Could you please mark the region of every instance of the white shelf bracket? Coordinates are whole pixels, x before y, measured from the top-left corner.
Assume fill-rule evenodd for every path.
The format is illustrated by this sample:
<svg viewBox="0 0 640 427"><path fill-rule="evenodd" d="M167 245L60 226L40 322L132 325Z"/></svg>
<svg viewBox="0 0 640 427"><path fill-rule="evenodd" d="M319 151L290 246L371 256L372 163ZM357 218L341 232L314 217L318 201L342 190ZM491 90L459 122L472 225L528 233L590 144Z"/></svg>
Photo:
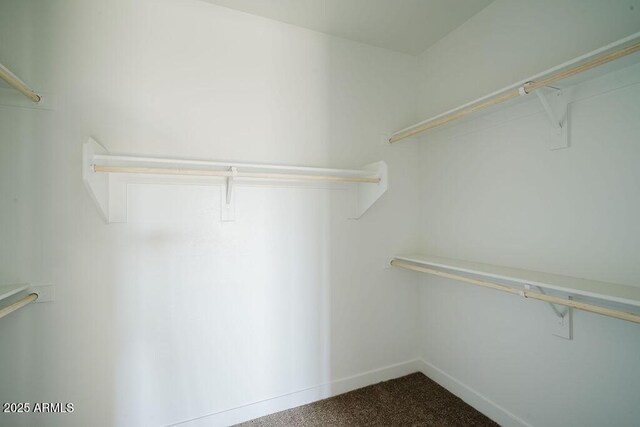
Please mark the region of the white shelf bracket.
<svg viewBox="0 0 640 427"><path fill-rule="evenodd" d="M551 96L554 98L555 109L553 108L548 99L541 89L535 91L536 94L542 105L549 120L552 129L549 141L549 150L555 150L569 147L568 110L568 104L562 91L556 88L547 86L547 88L555 90Z"/></svg>
<svg viewBox="0 0 640 427"><path fill-rule="evenodd" d="M553 313L553 317L549 318L548 321L553 335L568 340L572 340L572 311L570 307L564 307L563 309L559 309L555 304L548 302L548 305ZM540 293L545 294L545 292L543 288L539 286L535 286ZM525 292L531 289L531 285L524 285ZM571 297L567 298L571 300Z"/></svg>
<svg viewBox="0 0 640 427"><path fill-rule="evenodd" d="M159 183L165 184L172 183L210 185L221 187L220 196L220 220L226 222L235 221L235 194L234 187L247 180L267 179L266 185L279 185L280 180L287 182L286 186L299 186L310 188L309 182L318 181L322 184L312 184L320 188L347 190L352 192L355 208L349 213L351 218L360 218L388 189L388 173L386 164L381 161L356 170L350 169L333 169L293 166L235 163L210 161L113 155L109 154L105 148L90 137L83 146L82 169L84 183L88 192L107 223L127 223L127 213L128 185Z"/></svg>
<svg viewBox="0 0 640 427"><path fill-rule="evenodd" d="M233 190L234 180L238 172L236 167L231 167L230 170L233 175L226 178L226 191L221 192L223 200L221 200L221 221L226 222L231 222L235 221L235 210L234 195Z"/></svg>
<svg viewBox="0 0 640 427"><path fill-rule="evenodd" d="M365 183L361 183L353 184L357 193L355 198L356 202L355 211L348 219L358 219L388 190L388 167L384 161L381 161L364 166L362 169L372 171L380 180L377 184Z"/></svg>
<svg viewBox="0 0 640 427"><path fill-rule="evenodd" d="M125 181L120 177L113 174L103 174L94 172L94 156L97 154L106 154L107 150L103 146L90 137L88 141L83 146L83 179L87 190L98 207L104 219L108 223L127 223L127 186Z"/></svg>

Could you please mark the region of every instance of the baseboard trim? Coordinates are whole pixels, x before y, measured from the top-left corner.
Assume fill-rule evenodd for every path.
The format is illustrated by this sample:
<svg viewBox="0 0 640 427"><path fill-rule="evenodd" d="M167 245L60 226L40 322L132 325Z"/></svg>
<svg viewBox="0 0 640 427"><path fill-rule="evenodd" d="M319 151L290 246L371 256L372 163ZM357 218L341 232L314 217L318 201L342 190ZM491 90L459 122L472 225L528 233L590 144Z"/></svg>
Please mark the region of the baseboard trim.
<svg viewBox="0 0 640 427"><path fill-rule="evenodd" d="M504 427L532 427L530 424L515 415L464 383L448 374L439 368L423 359L419 359L419 371L423 373L427 376L476 409Z"/></svg>
<svg viewBox="0 0 640 427"><path fill-rule="evenodd" d="M296 407L334 396L383 381L389 380L423 370L425 362L419 358L372 370L319 385L272 398L232 408L173 424L171 426L208 427L229 426L273 413Z"/></svg>

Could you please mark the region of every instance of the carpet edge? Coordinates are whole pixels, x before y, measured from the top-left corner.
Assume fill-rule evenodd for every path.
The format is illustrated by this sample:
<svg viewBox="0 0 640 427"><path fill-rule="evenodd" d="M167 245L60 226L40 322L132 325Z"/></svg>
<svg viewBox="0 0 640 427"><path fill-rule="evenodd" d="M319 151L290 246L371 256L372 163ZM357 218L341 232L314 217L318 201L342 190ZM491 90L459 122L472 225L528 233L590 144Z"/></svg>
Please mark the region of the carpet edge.
<svg viewBox="0 0 640 427"><path fill-rule="evenodd" d="M207 427L227 426L243 422L331 397L384 381L393 379L416 372L422 372L423 360L416 358L367 371L282 395L259 401L249 403L173 424L170 426Z"/></svg>
<svg viewBox="0 0 640 427"><path fill-rule="evenodd" d="M531 427L533 426L474 389L422 358L418 358L418 370L475 409L488 417L492 420L504 427Z"/></svg>

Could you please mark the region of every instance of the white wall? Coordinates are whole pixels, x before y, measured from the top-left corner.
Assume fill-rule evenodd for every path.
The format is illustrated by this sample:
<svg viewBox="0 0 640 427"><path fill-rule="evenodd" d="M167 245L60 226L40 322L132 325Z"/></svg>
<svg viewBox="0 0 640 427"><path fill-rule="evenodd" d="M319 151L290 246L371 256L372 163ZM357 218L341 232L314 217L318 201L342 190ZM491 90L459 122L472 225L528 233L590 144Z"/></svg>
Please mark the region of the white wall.
<svg viewBox="0 0 640 427"><path fill-rule="evenodd" d="M546 121L535 101L490 117L501 125L489 126L482 120L391 147L380 143L380 135L491 91L640 29L638 2L560 1L497 1L417 59L190 0L102 1L58 0L46 2L13 0L0 3L0 58L34 86L53 93L58 104L52 113L0 107L0 233L0 280L56 285L57 302L30 307L1 320L0 345L0 401L73 401L74 415L1 417L0 425L166 425L413 359L418 353L445 377L454 378L513 414L499 420L537 425L629 425L637 418L639 329L633 324L576 312L573 342L551 336L547 306L426 277L418 295L415 273L381 269L387 255L422 249L435 254L637 285L639 228L634 225L640 209L637 183L638 85L572 104L572 148L553 152L545 149ZM132 186L129 191L130 223L105 225L83 187L80 169L81 145L90 134L117 153L348 167L385 159L391 170L391 190L359 221L345 220L347 200L341 191L239 187L236 223L218 222L218 187Z"/></svg>
<svg viewBox="0 0 640 427"><path fill-rule="evenodd" d="M640 227L636 224L640 213L639 171L640 97L640 67L633 68L608 81L609 92L570 104L571 148L554 152L547 149L548 121L536 99L445 130L433 131L409 144L421 145L423 218L421 222L424 252L437 255L639 286L640 268ZM421 352L430 372L506 425L563 426L637 425L640 413L637 403L640 396L640 329L638 325L582 312L574 312L574 339L569 342L551 335L549 307L451 281L425 276L421 294ZM640 30L640 4L636 1L497 1L421 55L421 117L427 117L495 90ZM592 89L597 81L583 86L584 91Z"/></svg>
<svg viewBox="0 0 640 427"><path fill-rule="evenodd" d="M4 205L23 176L38 183L18 192L39 191L35 236L11 225L22 211L3 212L3 234L2 259L22 240L30 243L2 265L2 278L56 285L57 301L32 306L2 321L0 342L15 341L18 329L28 336L14 346L1 346L0 400L74 402L76 410L72 415L2 417L13 425L168 425L413 359L417 353L418 291L412 276L400 281L382 267L387 254L418 246L417 215L401 207L412 205L419 186L418 146L387 147L379 137L416 117L417 58L378 49L191 0L108 1L62 0L45 2L1 2L0 17L11 17L17 28L29 25L32 31L17 40L2 39L2 59L9 54L13 68L36 87L54 94L57 105L54 112L40 112L37 142L16 138L9 125L33 113L2 108L2 164L12 186L2 186ZM152 185L129 188L129 224L104 224L81 180L81 145L91 135L116 153L340 167L353 167L384 159L391 169L391 190L359 221L347 220L347 197L337 190L238 187L235 223L219 222L218 187ZM6 167L19 164L40 164L40 177ZM37 59L36 67L15 53L26 46ZM20 256L31 258L32 250L39 254L35 265L13 262ZM14 132L29 132L27 123Z"/></svg>
<svg viewBox="0 0 640 427"><path fill-rule="evenodd" d="M0 284L10 284L36 281L38 277L37 267L40 259L39 236L40 227L37 218L39 187L39 175L37 154L41 145L40 129L43 117L39 111L4 106L0 100ZM0 320L0 399L4 402L26 397L32 386L30 370L36 363L37 356L33 351L34 335L38 333L40 323L25 311L18 311ZM29 50L33 28L28 19L34 8L25 2L11 2L11 8L4 8L10 2L3 2L0 6L0 63L11 69L19 65L22 71L21 75L27 82L37 75L38 58ZM0 85L0 97L11 92L7 85ZM23 296L19 295L2 302L3 306ZM4 417L0 414L0 425L6 425Z"/></svg>

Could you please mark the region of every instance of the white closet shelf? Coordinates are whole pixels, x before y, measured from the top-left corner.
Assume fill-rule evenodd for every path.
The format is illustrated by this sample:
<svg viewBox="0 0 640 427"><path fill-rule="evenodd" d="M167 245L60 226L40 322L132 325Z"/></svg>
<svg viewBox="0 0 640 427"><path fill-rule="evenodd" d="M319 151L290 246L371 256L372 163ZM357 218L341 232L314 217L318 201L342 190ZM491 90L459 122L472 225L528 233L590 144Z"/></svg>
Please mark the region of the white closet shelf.
<svg viewBox="0 0 640 427"><path fill-rule="evenodd" d="M567 103L566 99L551 100L552 105L542 91L546 88L560 95L562 91L584 82L630 66L640 62L640 32L639 32L538 74L455 108L427 119L396 132L388 140L392 143L414 136L431 129L449 124L455 121L476 116L481 112L487 112L530 99L526 95L535 92L558 133L564 133L563 138L567 137L566 109ZM564 145L556 148L566 148Z"/></svg>
<svg viewBox="0 0 640 427"><path fill-rule="evenodd" d="M0 285L0 300L6 299L20 292L27 290L30 286L27 284L9 284L5 285Z"/></svg>
<svg viewBox="0 0 640 427"><path fill-rule="evenodd" d="M404 261L419 266L432 267L445 270L470 274L484 278L503 280L521 285L531 285L562 292L567 294L592 298L604 301L619 303L636 307L640 307L640 287L595 281L591 280L534 271L493 265L427 255L415 254L409 255L394 256L394 260Z"/></svg>
<svg viewBox="0 0 640 427"><path fill-rule="evenodd" d="M2 318L34 302L39 303L54 301L54 286L32 286L31 284L18 284L0 285L0 301L27 290L28 294L18 300L10 304L0 308L0 318Z"/></svg>
<svg viewBox="0 0 640 427"><path fill-rule="evenodd" d="M116 155L110 154L97 142L91 138L83 147L83 178L87 188L107 223L127 222L127 184L158 183L224 185L226 191L221 192L221 217L223 221L233 221L235 209L232 189L234 185L245 183L259 183L281 187L284 181L289 185L304 186L310 183L320 184L327 188L353 190L355 203L354 212L351 218L360 218L388 189L388 174L386 162L381 161L365 166L361 169L336 169L266 164L255 164L227 162Z"/></svg>
<svg viewBox="0 0 640 427"><path fill-rule="evenodd" d="M25 83L7 68L0 64L0 79L4 80L5 82L16 90L35 103L39 103L42 99L41 95L37 93L33 90Z"/></svg>

